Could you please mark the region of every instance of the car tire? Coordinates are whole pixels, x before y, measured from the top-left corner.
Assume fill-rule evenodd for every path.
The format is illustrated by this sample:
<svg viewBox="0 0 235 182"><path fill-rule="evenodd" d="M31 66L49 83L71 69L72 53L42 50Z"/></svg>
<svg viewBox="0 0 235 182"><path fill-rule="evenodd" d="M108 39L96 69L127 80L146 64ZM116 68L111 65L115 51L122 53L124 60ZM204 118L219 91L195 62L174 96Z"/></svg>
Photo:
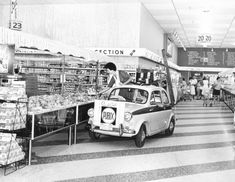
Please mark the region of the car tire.
<svg viewBox="0 0 235 182"><path fill-rule="evenodd" d="M168 136L172 135L174 131L175 125L175 119L173 118L171 118L171 120L169 124L169 127L165 130L165 134Z"/></svg>
<svg viewBox="0 0 235 182"><path fill-rule="evenodd" d="M145 143L146 135L146 130L145 125L141 125L141 126L138 133L135 138L135 145L139 148L143 147Z"/></svg>
<svg viewBox="0 0 235 182"><path fill-rule="evenodd" d="M94 133L96 132L89 131L89 137L93 140L99 140L101 135L98 133Z"/></svg>

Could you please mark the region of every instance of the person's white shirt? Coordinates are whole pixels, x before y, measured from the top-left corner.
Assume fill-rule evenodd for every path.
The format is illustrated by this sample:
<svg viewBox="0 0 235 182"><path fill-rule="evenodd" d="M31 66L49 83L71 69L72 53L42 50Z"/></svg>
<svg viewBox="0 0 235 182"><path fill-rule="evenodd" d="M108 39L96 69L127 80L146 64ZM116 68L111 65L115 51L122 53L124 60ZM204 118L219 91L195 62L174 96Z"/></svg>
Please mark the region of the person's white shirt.
<svg viewBox="0 0 235 182"><path fill-rule="evenodd" d="M192 85L196 85L197 83L197 79L195 78L193 79L192 79L191 83Z"/></svg>

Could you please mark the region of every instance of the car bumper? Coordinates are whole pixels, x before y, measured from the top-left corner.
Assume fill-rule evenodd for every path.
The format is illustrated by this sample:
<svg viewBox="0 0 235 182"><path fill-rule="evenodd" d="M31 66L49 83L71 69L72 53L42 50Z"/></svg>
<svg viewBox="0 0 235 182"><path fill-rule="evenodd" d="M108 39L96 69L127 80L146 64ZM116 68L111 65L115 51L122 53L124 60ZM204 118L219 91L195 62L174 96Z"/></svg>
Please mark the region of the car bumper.
<svg viewBox="0 0 235 182"><path fill-rule="evenodd" d="M136 132L134 130L126 129L122 127L118 128L114 128L111 130L102 130L98 128L100 127L94 127L92 130L93 132L98 133L105 135L115 136L126 137L132 137L136 135Z"/></svg>

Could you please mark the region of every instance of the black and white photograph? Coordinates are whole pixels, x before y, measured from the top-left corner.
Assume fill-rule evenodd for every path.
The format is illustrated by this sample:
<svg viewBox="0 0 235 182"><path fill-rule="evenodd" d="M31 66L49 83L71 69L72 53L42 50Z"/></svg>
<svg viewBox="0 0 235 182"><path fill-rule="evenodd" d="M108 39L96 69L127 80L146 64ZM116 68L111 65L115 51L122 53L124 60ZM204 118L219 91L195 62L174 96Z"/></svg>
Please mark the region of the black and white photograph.
<svg viewBox="0 0 235 182"><path fill-rule="evenodd" d="M0 0L0 182L209 182L235 182L235 8L235 0L87 0Z"/></svg>

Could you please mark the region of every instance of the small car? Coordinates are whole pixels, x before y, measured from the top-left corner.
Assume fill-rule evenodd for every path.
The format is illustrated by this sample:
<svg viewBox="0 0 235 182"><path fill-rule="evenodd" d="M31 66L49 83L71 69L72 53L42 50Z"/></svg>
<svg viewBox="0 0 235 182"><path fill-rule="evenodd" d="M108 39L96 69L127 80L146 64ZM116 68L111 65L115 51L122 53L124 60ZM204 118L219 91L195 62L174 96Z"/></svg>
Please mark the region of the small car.
<svg viewBox="0 0 235 182"><path fill-rule="evenodd" d="M151 136L164 131L166 135L172 135L174 131L175 125L175 117L174 113L173 108L170 101L169 96L165 90L161 87L157 87L153 85L124 85L113 88L108 96L107 100L95 100L94 107L89 109L88 112L90 128L89 134L92 139L98 139L100 135L105 135L125 137L133 137L135 141L136 147L143 147L147 136Z"/></svg>

